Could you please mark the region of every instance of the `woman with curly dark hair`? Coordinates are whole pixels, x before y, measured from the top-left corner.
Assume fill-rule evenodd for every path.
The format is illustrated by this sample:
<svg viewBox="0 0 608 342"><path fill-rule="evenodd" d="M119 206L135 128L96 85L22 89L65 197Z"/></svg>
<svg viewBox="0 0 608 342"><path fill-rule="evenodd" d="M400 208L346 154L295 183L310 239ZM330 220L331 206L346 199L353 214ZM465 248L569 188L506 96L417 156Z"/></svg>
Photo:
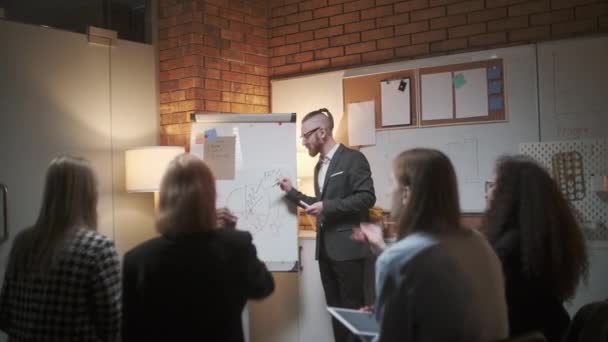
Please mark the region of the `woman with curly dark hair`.
<svg viewBox="0 0 608 342"><path fill-rule="evenodd" d="M488 204L484 220L484 228L503 265L506 283L506 294L509 313L510 334L515 335L535 330L543 332L549 342L561 341L571 319L562 304L573 297L581 280L587 278L588 262L585 240L574 214L555 181L551 177L547 171L530 158L522 156L505 156L496 161L495 182L489 187L486 195Z"/></svg>

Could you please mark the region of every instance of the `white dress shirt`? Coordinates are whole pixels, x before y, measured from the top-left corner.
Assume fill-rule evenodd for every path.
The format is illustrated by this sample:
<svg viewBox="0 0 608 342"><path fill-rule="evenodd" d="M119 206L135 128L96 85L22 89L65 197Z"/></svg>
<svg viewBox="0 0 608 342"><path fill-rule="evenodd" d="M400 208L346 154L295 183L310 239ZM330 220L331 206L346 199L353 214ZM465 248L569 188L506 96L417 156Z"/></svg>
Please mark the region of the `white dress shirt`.
<svg viewBox="0 0 608 342"><path fill-rule="evenodd" d="M321 156L319 160L321 164L317 177L318 185L320 193L322 193L327 171L332 158L338 148L340 144L336 143L329 152L325 156Z"/></svg>

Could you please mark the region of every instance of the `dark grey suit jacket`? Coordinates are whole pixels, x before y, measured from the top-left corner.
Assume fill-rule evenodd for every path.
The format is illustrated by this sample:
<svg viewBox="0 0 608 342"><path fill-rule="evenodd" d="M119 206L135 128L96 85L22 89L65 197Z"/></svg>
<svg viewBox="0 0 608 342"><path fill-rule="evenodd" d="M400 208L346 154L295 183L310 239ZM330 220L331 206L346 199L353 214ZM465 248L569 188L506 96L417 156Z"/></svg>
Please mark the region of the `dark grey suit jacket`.
<svg viewBox="0 0 608 342"><path fill-rule="evenodd" d="M287 198L297 204L300 200L310 204L323 200L323 214L317 218L316 256L318 260L321 246L324 246L326 255L332 260L337 261L353 260L363 258L370 255L369 247L365 244L350 239L353 227L358 227L361 222L368 220L369 210L374 204L376 199L369 163L361 152L340 145L331 160L326 174L322 193L318 187L317 175L319 168L319 163L314 173L315 197L309 197L294 189L287 193Z"/></svg>

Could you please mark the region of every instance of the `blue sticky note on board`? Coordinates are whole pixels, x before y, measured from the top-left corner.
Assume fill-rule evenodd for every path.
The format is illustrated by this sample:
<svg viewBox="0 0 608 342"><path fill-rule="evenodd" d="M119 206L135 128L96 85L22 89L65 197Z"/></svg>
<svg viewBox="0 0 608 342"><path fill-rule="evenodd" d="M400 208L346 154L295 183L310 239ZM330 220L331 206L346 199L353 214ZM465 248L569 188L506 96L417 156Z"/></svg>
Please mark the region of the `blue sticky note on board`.
<svg viewBox="0 0 608 342"><path fill-rule="evenodd" d="M504 104L503 97L501 96L491 96L489 99L489 110L492 111L499 111L504 109Z"/></svg>
<svg viewBox="0 0 608 342"><path fill-rule="evenodd" d="M217 132L215 128L204 131L206 132L205 133L205 137L207 141L214 141L217 137Z"/></svg>
<svg viewBox="0 0 608 342"><path fill-rule="evenodd" d="M500 80L489 81L488 92L490 94L500 94L502 91L502 84Z"/></svg>
<svg viewBox="0 0 608 342"><path fill-rule="evenodd" d="M497 79L501 77L501 71L502 71L500 66L492 66L488 68L487 69L487 79Z"/></svg>

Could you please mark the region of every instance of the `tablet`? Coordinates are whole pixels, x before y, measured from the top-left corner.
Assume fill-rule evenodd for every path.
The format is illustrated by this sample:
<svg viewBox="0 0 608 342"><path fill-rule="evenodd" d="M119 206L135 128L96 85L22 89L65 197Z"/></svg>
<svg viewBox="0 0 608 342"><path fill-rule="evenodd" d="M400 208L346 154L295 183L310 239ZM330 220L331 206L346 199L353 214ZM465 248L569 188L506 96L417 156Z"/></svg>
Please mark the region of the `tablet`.
<svg viewBox="0 0 608 342"><path fill-rule="evenodd" d="M378 335L380 328L378 323L375 318L374 314L361 311L357 309L351 309L332 307L327 307L328 312L349 329L353 333L359 336L363 336L374 337Z"/></svg>

